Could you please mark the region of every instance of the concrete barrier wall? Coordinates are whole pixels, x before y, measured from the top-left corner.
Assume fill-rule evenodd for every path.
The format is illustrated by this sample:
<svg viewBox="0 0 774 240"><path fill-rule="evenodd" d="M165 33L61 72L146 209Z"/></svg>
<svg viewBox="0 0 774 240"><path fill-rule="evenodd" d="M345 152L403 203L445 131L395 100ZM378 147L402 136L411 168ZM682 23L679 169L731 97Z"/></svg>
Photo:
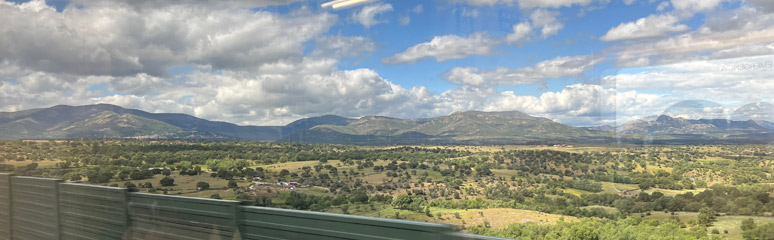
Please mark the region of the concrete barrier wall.
<svg viewBox="0 0 774 240"><path fill-rule="evenodd" d="M491 240L496 238L454 232L452 225L337 214L248 206L240 206L238 202L232 201L129 192L125 189L63 182L59 180L30 177L17 177L0 173L0 240L13 239L45 240L50 239L174 239L185 240L208 239L316 239L435 239L452 240L456 239Z"/></svg>

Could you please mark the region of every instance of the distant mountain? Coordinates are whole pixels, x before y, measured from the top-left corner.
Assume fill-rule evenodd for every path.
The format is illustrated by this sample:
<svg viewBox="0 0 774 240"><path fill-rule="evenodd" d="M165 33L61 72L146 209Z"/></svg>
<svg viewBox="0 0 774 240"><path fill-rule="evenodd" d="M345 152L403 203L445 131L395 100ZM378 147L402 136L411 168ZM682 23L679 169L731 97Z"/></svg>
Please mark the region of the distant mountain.
<svg viewBox="0 0 774 240"><path fill-rule="evenodd" d="M28 139L93 138L172 138L195 139L238 139L262 141L305 142L352 144L511 144L564 142L593 143L625 142L630 143L680 143L769 142L773 134L774 123L760 120L733 121L722 119L700 119L696 120L664 116L655 116L627 123L620 126L574 127L516 111L496 112L466 111L433 118L403 119L380 116L371 116L352 118L330 115L300 119L285 126L241 126L225 122L211 121L184 114L172 113L153 113L106 104L80 106L58 106L14 112L0 113L0 140Z"/></svg>
<svg viewBox="0 0 774 240"><path fill-rule="evenodd" d="M302 131L320 124L346 124L346 118L335 116L327 116L299 120L287 126L241 126L230 123L207 120L184 114L170 113L153 113L106 104L75 106L60 105L49 108L34 109L16 112L10 112L0 113L0 139L41 139L64 138L116 138L139 137L168 138L244 139L262 141L274 141L297 131Z"/></svg>
<svg viewBox="0 0 774 240"><path fill-rule="evenodd" d="M110 138L132 136L157 136L170 137L192 135L194 131L184 129L158 120L146 118L142 116L121 111L114 111L116 106L108 105L96 105L88 107L55 106L47 109L36 109L11 113L0 113L0 139L49 138Z"/></svg>
<svg viewBox="0 0 774 240"><path fill-rule="evenodd" d="M754 120L755 122L756 123L761 126L770 130L774 130L774 122L772 122L764 120Z"/></svg>
<svg viewBox="0 0 774 240"><path fill-rule="evenodd" d="M714 134L744 133L753 132L761 132L769 130L769 129L760 125L753 120L741 121L737 121L722 119L700 119L696 120L681 118L675 118L665 115L661 115L657 119L648 121L646 120L638 120L624 124L618 128L620 133L629 134L697 134L701 135Z"/></svg>
<svg viewBox="0 0 774 240"><path fill-rule="evenodd" d="M374 116L361 118L345 126L320 125L306 131L302 131L282 139L284 141L328 142L339 143L392 144L437 143L467 143L471 144L520 143L552 141L569 141L603 136L581 128L573 127L562 124L543 118L533 117L517 111L501 112L490 112L468 111L454 113L448 116L420 119L402 119Z"/></svg>

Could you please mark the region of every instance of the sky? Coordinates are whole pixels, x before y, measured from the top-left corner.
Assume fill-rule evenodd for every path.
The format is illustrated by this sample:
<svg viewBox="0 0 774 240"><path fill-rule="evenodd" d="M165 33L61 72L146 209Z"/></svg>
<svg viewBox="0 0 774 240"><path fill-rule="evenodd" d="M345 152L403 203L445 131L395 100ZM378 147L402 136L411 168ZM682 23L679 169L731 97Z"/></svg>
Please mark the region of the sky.
<svg viewBox="0 0 774 240"><path fill-rule="evenodd" d="M774 87L774 1L764 0L488 0L366 1L349 7L333 8L326 1L282 0L106 0L0 1L0 113L65 104L74 105L105 103L152 112L183 113L206 119L246 125L283 125L301 118L332 114L350 117L377 115L404 118L436 117L462 111L519 111L574 126L613 125L665 113L688 118L741 118L774 119L774 112L748 107L770 102Z"/></svg>

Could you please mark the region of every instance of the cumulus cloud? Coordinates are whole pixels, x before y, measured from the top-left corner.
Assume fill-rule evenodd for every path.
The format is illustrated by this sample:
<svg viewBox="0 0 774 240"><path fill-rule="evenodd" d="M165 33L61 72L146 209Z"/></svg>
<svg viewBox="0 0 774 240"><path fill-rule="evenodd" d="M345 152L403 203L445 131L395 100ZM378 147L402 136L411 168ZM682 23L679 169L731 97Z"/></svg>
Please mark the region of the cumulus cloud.
<svg viewBox="0 0 774 240"><path fill-rule="evenodd" d="M357 57L364 53L369 53L376 50L376 44L369 38L361 36L324 36L317 39L315 49L310 55L317 57L323 57L336 59L346 57Z"/></svg>
<svg viewBox="0 0 774 240"><path fill-rule="evenodd" d="M747 6L743 6L737 9L719 12L707 17L704 24L699 26L696 30L670 37L639 42L618 46L613 49L617 56L616 64L620 67L633 67L651 65L659 65L690 61L743 57L774 54L774 45L771 45L771 39L774 39L774 14L762 12Z"/></svg>
<svg viewBox="0 0 774 240"><path fill-rule="evenodd" d="M465 0L469 5L480 6L493 6L498 4L502 4L510 6L518 2L518 6L523 9L540 8L549 8L570 7L576 5L580 6L584 6L588 5L594 1L592 0Z"/></svg>
<svg viewBox="0 0 774 240"><path fill-rule="evenodd" d="M229 8L221 9L195 5L163 5L157 8L140 8L123 4L109 5L98 2L84 2L79 6L70 5L61 13L41 1L32 1L20 4L6 3L0 4L0 22L9 23L0 25L0 54L7 60L37 71L83 75L101 75L128 76L140 73L146 73L157 76L164 75L169 67L191 64L209 64L215 69L244 69L293 57L297 58L302 56L303 43L326 31L336 20L335 16L323 13L315 14L304 10L284 16L273 13Z"/></svg>
<svg viewBox="0 0 774 240"><path fill-rule="evenodd" d="M680 19L675 16L669 15L650 15L647 17L641 18L633 22L626 22L610 29L604 36L600 37L600 40L605 41L613 41L628 40L666 36L667 34L686 31L690 29L687 25L678 23Z"/></svg>
<svg viewBox="0 0 774 240"><path fill-rule="evenodd" d="M770 12L774 11L774 1L764 0L747 0L748 3L753 7L761 11Z"/></svg>
<svg viewBox="0 0 774 240"><path fill-rule="evenodd" d="M556 17L560 14L555 11L551 11L543 9L535 9L530 15L530 19L532 23L533 27L541 29L541 36L544 38L557 34L564 26L564 24L557 21Z"/></svg>
<svg viewBox="0 0 774 240"><path fill-rule="evenodd" d="M742 103L772 101L771 97L762 93L774 91L774 84L771 80L774 75L772 61L774 61L773 55L714 60L705 60L642 68L637 72L625 71L619 74L602 78L604 85L614 86L620 90L661 91L683 100L698 99L716 102L729 106L737 106Z"/></svg>
<svg viewBox="0 0 774 240"><path fill-rule="evenodd" d="M367 5L363 7L359 11L353 12L352 19L357 22L368 28L375 25L386 22L386 20L377 19L377 17L383 13L393 11L393 8L391 4L378 3L378 4Z"/></svg>
<svg viewBox="0 0 774 240"><path fill-rule="evenodd" d="M434 58L440 62L455 59L464 58L473 55L491 55L495 54L494 47L500 43L500 41L491 39L484 33L476 33L466 37L462 37L455 35L436 36L429 42L420 43L409 48L405 51L388 58L383 58L382 62L386 64L407 64L414 63L420 60L428 58Z"/></svg>
<svg viewBox="0 0 774 240"><path fill-rule="evenodd" d="M532 28L528 22L524 22L517 24L513 25L513 32L507 35L506 40L509 43L515 43L526 38L531 34L532 34Z"/></svg>
<svg viewBox="0 0 774 240"><path fill-rule="evenodd" d="M566 124L577 126L598 126L604 124L609 124L613 125L643 116L647 113L660 111L664 109L652 108L654 106L662 106L671 100L660 95L639 93L635 91L619 91L613 88L607 88L599 85L585 84L573 84L555 92L550 91L537 96L520 96L512 91L499 92L489 88L477 88L464 86L457 89L446 91L439 95L440 100L436 105L436 109L459 111L463 111L471 109L479 109L485 111L520 111L534 116L543 117Z"/></svg>
<svg viewBox="0 0 774 240"><path fill-rule="evenodd" d="M602 61L603 57L588 55L586 56L558 57L550 60L542 61L531 67L512 69L501 67L494 70L481 70L475 67L457 67L443 74L447 81L454 84L483 88L488 87L510 85L543 84L547 79L577 76L589 71L598 63Z"/></svg>
<svg viewBox="0 0 774 240"><path fill-rule="evenodd" d="M671 0L671 4L675 10L682 11L695 12L699 12L713 10L719 5L728 0Z"/></svg>
<svg viewBox="0 0 774 240"><path fill-rule="evenodd" d="M90 5L92 6L97 4L102 5L124 5L136 8L152 8L165 7L173 5L195 5L219 8L250 8L263 7L275 5L284 5L299 1L301 0L223 0L219 1L199 0L71 0L70 2L77 5Z"/></svg>

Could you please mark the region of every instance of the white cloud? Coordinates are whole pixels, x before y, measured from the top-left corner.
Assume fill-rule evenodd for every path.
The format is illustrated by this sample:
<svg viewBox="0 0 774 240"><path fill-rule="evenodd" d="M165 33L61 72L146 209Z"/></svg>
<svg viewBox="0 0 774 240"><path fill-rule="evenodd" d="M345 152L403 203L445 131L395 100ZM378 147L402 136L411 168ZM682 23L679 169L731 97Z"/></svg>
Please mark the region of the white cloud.
<svg viewBox="0 0 774 240"><path fill-rule="evenodd" d="M413 63L420 60L428 58L435 58L439 63L447 60L464 58L473 55L491 55L495 54L493 48L500 43L500 41L491 39L484 33L476 33L466 37L462 37L455 35L436 36L429 42L420 43L409 48L403 52L387 58L383 58L382 62L386 64L400 64Z"/></svg>
<svg viewBox="0 0 774 240"><path fill-rule="evenodd" d="M658 10L656 11L663 11L670 7L670 3L666 1L660 3L659 4L656 9Z"/></svg>
<svg viewBox="0 0 774 240"><path fill-rule="evenodd" d="M570 7L574 5L583 6L588 5L594 1L590 0L519 0L519 7L524 9L535 8L549 8Z"/></svg>
<svg viewBox="0 0 774 240"><path fill-rule="evenodd" d="M400 25L404 25L404 26L409 24L411 20L412 19L408 16L400 16L398 20L398 21Z"/></svg>
<svg viewBox="0 0 774 240"><path fill-rule="evenodd" d="M768 55L716 60L704 60L642 68L634 72L630 71L624 71L620 74L603 78L604 85L615 86L618 90L660 91L679 100L692 100L696 99L717 102L730 107L752 102L769 102L773 100L771 96L765 93L774 92L774 84L771 80L774 75L774 55Z"/></svg>
<svg viewBox="0 0 774 240"><path fill-rule="evenodd" d="M493 6L497 4L501 4L512 5L517 1L515 0L465 0L468 4L476 6Z"/></svg>
<svg viewBox="0 0 774 240"><path fill-rule="evenodd" d="M41 1L32 1L20 4L6 3L0 4L0 22L7 23L0 25L0 54L4 59L38 71L84 75L99 75L130 76L142 72L157 76L165 75L169 67L191 64L211 65L215 69L245 69L289 58L302 57L303 44L326 31L337 20L333 14L315 14L304 10L284 16L262 11L256 12L233 8L208 8L204 6L180 5L163 5L157 8L140 8L123 4L103 4L99 2L84 2L82 6L71 6L62 12L58 12Z"/></svg>
<svg viewBox="0 0 774 240"><path fill-rule="evenodd" d="M566 124L578 126L596 126L604 124L614 125L623 121L637 117L644 112L658 111L660 109L651 109L652 106L663 106L665 100L662 96L653 94L642 94L635 91L617 91L613 88L606 88L598 85L582 84L572 84L556 92L546 92L538 96L520 96L511 91L499 92L489 88L483 88L463 87L440 94L440 100L436 105L437 109L460 111L475 109L486 111L506 111L517 110L534 116L543 117Z"/></svg>
<svg viewBox="0 0 774 240"><path fill-rule="evenodd" d="M774 14L761 12L753 8L743 6L737 9L715 13L707 16L704 24L693 31L666 38L637 42L612 48L618 56L616 64L620 67L631 67L651 65L659 65L690 61L752 56L774 54L774 49L769 47L774 36Z"/></svg>
<svg viewBox="0 0 774 240"><path fill-rule="evenodd" d="M590 4L596 0L456 0L466 2L471 5L476 6L492 6L500 4L511 6L517 3L519 7L523 9L542 8L554 8L578 6L586 6ZM601 2L605 2L609 0L599 0Z"/></svg>
<svg viewBox="0 0 774 240"><path fill-rule="evenodd" d="M218 1L202 0L72 0L70 3L78 5L88 5L93 6L97 5L108 6L114 6L118 5L125 6L130 6L134 8L140 8L145 9L165 7L176 5L193 5L204 6L214 8L249 8L264 7L274 5L285 5L299 1L301 0L222 0Z"/></svg>
<svg viewBox="0 0 774 240"><path fill-rule="evenodd" d="M487 71L472 67L463 68L459 67L453 69L445 73L444 76L448 82L455 84L481 88L510 85L542 84L548 79L578 76L591 70L595 65L603 60L601 57L589 55L587 56L559 57L550 60L542 61L531 67L512 69L501 67L494 70Z"/></svg>
<svg viewBox="0 0 774 240"><path fill-rule="evenodd" d="M671 33L687 31L691 28L683 24L678 24L680 18L670 15L650 15L647 17L641 18L633 22L626 22L610 29L604 36L599 38L603 41L612 41L629 40L646 38L661 37Z"/></svg>
<svg viewBox="0 0 774 240"><path fill-rule="evenodd" d="M377 3L379 4L373 4L364 6L361 10L354 12L352 16L352 19L361 24L367 28L382 23L386 23L386 20L380 20L376 18L383 13L393 11L393 8L391 4Z"/></svg>
<svg viewBox="0 0 774 240"><path fill-rule="evenodd" d="M541 29L541 34L542 38L546 38L550 36L555 35L564 27L564 24L557 21L556 17L560 14L555 11L550 11L543 9L535 9L530 15L530 17L533 27Z"/></svg>
<svg viewBox="0 0 774 240"><path fill-rule="evenodd" d="M517 24L513 25L513 32L507 35L506 40L509 43L515 43L529 36L532 32L532 28L529 23L525 22L524 22Z"/></svg>
<svg viewBox="0 0 774 240"><path fill-rule="evenodd" d="M761 11L770 12L774 12L774 1L766 0L747 0L748 3L753 7Z"/></svg>
<svg viewBox="0 0 774 240"><path fill-rule="evenodd" d="M376 50L376 44L368 38L361 36L324 36L316 39L316 43L315 50L311 52L310 56L330 58L337 59L345 57L357 57L364 53L370 53Z"/></svg>
<svg viewBox="0 0 774 240"><path fill-rule="evenodd" d="M422 13L424 8L422 4L419 4L413 8L412 11L413 13L418 14Z"/></svg>
<svg viewBox="0 0 774 240"><path fill-rule="evenodd" d="M726 2L728 0L671 0L671 4L675 10L681 11L696 12L708 11L716 9L722 2Z"/></svg>

